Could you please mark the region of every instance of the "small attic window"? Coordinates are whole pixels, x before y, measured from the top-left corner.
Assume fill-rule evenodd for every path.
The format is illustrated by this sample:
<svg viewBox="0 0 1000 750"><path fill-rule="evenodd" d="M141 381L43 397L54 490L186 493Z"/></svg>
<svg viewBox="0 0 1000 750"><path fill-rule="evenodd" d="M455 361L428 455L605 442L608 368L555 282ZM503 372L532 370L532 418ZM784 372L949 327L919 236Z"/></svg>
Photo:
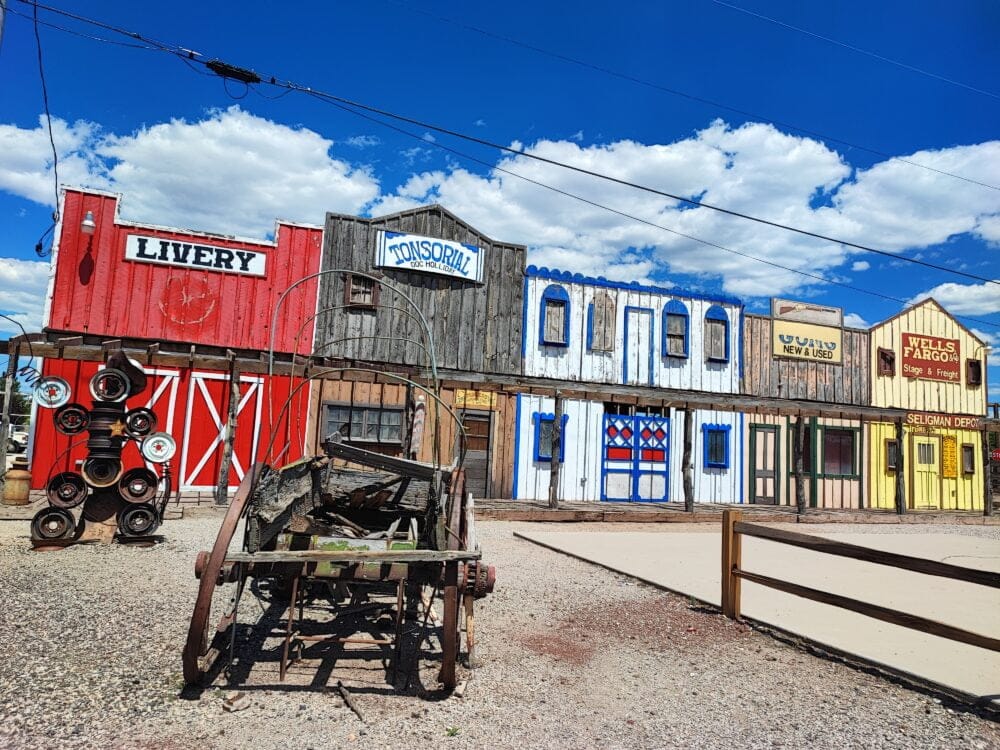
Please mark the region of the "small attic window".
<svg viewBox="0 0 1000 750"><path fill-rule="evenodd" d="M879 347L877 351L877 374L880 376L895 376L895 364L896 356L894 351L889 349Z"/></svg>
<svg viewBox="0 0 1000 750"><path fill-rule="evenodd" d="M982 386L982 364L980 360L976 359L967 359L966 364L966 382L968 386Z"/></svg>
<svg viewBox="0 0 1000 750"><path fill-rule="evenodd" d="M375 309L378 304L380 286L376 280L361 275L349 274L345 280L345 294L344 303L346 307L358 309Z"/></svg>

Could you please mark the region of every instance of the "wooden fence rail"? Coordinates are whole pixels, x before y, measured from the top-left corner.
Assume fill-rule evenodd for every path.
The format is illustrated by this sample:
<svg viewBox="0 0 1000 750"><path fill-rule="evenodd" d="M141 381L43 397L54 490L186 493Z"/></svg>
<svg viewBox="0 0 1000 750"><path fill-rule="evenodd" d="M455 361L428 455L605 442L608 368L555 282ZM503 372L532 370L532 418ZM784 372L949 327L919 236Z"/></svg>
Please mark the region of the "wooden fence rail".
<svg viewBox="0 0 1000 750"><path fill-rule="evenodd" d="M743 522L740 511L724 510L722 526L722 612L728 618L739 619L741 611L741 581L746 580L797 596L860 613L869 617L941 637L990 650L1000 652L1000 639L965 630L933 620L748 571L742 569L742 536L751 536L824 553L1000 589L1000 573L972 569L874 549L828 539Z"/></svg>

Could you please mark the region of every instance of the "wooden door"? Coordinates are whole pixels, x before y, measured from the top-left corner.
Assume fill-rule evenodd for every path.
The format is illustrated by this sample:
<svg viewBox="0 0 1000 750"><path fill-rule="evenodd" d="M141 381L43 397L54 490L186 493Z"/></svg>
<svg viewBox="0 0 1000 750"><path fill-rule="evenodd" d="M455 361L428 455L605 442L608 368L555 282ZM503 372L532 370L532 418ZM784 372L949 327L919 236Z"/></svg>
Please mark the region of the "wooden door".
<svg viewBox="0 0 1000 750"><path fill-rule="evenodd" d="M756 504L779 504L779 480L778 427L774 425L751 425L750 438L750 451L752 459L750 470L750 502Z"/></svg>
<svg viewBox="0 0 1000 750"><path fill-rule="evenodd" d="M649 308L629 307L625 309L623 379L624 384L645 385L654 385L653 310Z"/></svg>
<svg viewBox="0 0 1000 750"><path fill-rule="evenodd" d="M941 498L940 451L940 442L938 437L914 435L911 442L912 470L912 508L917 509L935 509L940 507Z"/></svg>
<svg viewBox="0 0 1000 750"><path fill-rule="evenodd" d="M475 499L481 499L489 497L489 469L491 422L491 413L471 412L463 412L460 417L466 436L466 451L464 465L466 476L466 491L471 493Z"/></svg>

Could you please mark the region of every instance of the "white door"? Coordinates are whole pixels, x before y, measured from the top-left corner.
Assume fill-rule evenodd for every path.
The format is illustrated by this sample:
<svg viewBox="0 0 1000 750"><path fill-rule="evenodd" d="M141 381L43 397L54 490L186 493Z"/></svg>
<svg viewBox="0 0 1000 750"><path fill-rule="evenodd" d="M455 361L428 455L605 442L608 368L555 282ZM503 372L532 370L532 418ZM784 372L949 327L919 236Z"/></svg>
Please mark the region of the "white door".
<svg viewBox="0 0 1000 750"><path fill-rule="evenodd" d="M653 329L654 314L652 309L628 306L625 310L623 378L624 384L643 385L653 385L654 346Z"/></svg>

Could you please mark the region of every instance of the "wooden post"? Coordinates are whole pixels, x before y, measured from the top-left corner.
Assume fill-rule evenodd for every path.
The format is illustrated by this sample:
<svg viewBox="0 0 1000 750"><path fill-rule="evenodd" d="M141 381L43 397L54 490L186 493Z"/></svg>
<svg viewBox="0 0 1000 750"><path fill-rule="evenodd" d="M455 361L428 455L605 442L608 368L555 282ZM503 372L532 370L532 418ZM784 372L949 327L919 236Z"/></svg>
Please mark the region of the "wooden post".
<svg viewBox="0 0 1000 750"><path fill-rule="evenodd" d="M905 474L904 455L904 434L903 419L899 418L896 423L897 464L896 469L896 481L895 504L897 514L905 514L906 510Z"/></svg>
<svg viewBox="0 0 1000 750"><path fill-rule="evenodd" d="M983 449L984 499L984 516L993 516L992 486L992 473L990 439L989 441L990 432L985 430L982 434Z"/></svg>
<svg viewBox="0 0 1000 750"><path fill-rule="evenodd" d="M722 564L721 593L722 611L723 615L731 619L740 619L741 579L733 574L733 568L741 569L741 535L734 532L734 525L743 518L741 512L727 509L723 511L722 532Z"/></svg>
<svg viewBox="0 0 1000 750"><path fill-rule="evenodd" d="M795 479L797 514L803 515L806 510L806 501L804 467L805 432L807 428L805 419L800 413L797 418L793 455Z"/></svg>
<svg viewBox="0 0 1000 750"><path fill-rule="evenodd" d="M226 505L228 501L229 473L231 465L237 422L237 413L240 396L240 369L234 357L230 361L229 388L229 403L226 424L224 430L224 442L222 462L220 468L215 500L216 505Z"/></svg>
<svg viewBox="0 0 1000 750"><path fill-rule="evenodd" d="M555 391L554 417L552 429L551 452L549 495L548 504L550 508L555 509L559 508L559 477L561 464L560 459L562 440L561 432L563 409L563 400L561 392Z"/></svg>
<svg viewBox="0 0 1000 750"><path fill-rule="evenodd" d="M685 512L694 513L693 463L692 461L693 427L692 410L685 408L682 412L684 421L683 432L682 470Z"/></svg>
<svg viewBox="0 0 1000 750"><path fill-rule="evenodd" d="M10 433L10 413L13 396L14 382L18 364L20 345L9 342L8 347L8 362L3 384L3 404L0 413L0 478L6 473L7 446Z"/></svg>

